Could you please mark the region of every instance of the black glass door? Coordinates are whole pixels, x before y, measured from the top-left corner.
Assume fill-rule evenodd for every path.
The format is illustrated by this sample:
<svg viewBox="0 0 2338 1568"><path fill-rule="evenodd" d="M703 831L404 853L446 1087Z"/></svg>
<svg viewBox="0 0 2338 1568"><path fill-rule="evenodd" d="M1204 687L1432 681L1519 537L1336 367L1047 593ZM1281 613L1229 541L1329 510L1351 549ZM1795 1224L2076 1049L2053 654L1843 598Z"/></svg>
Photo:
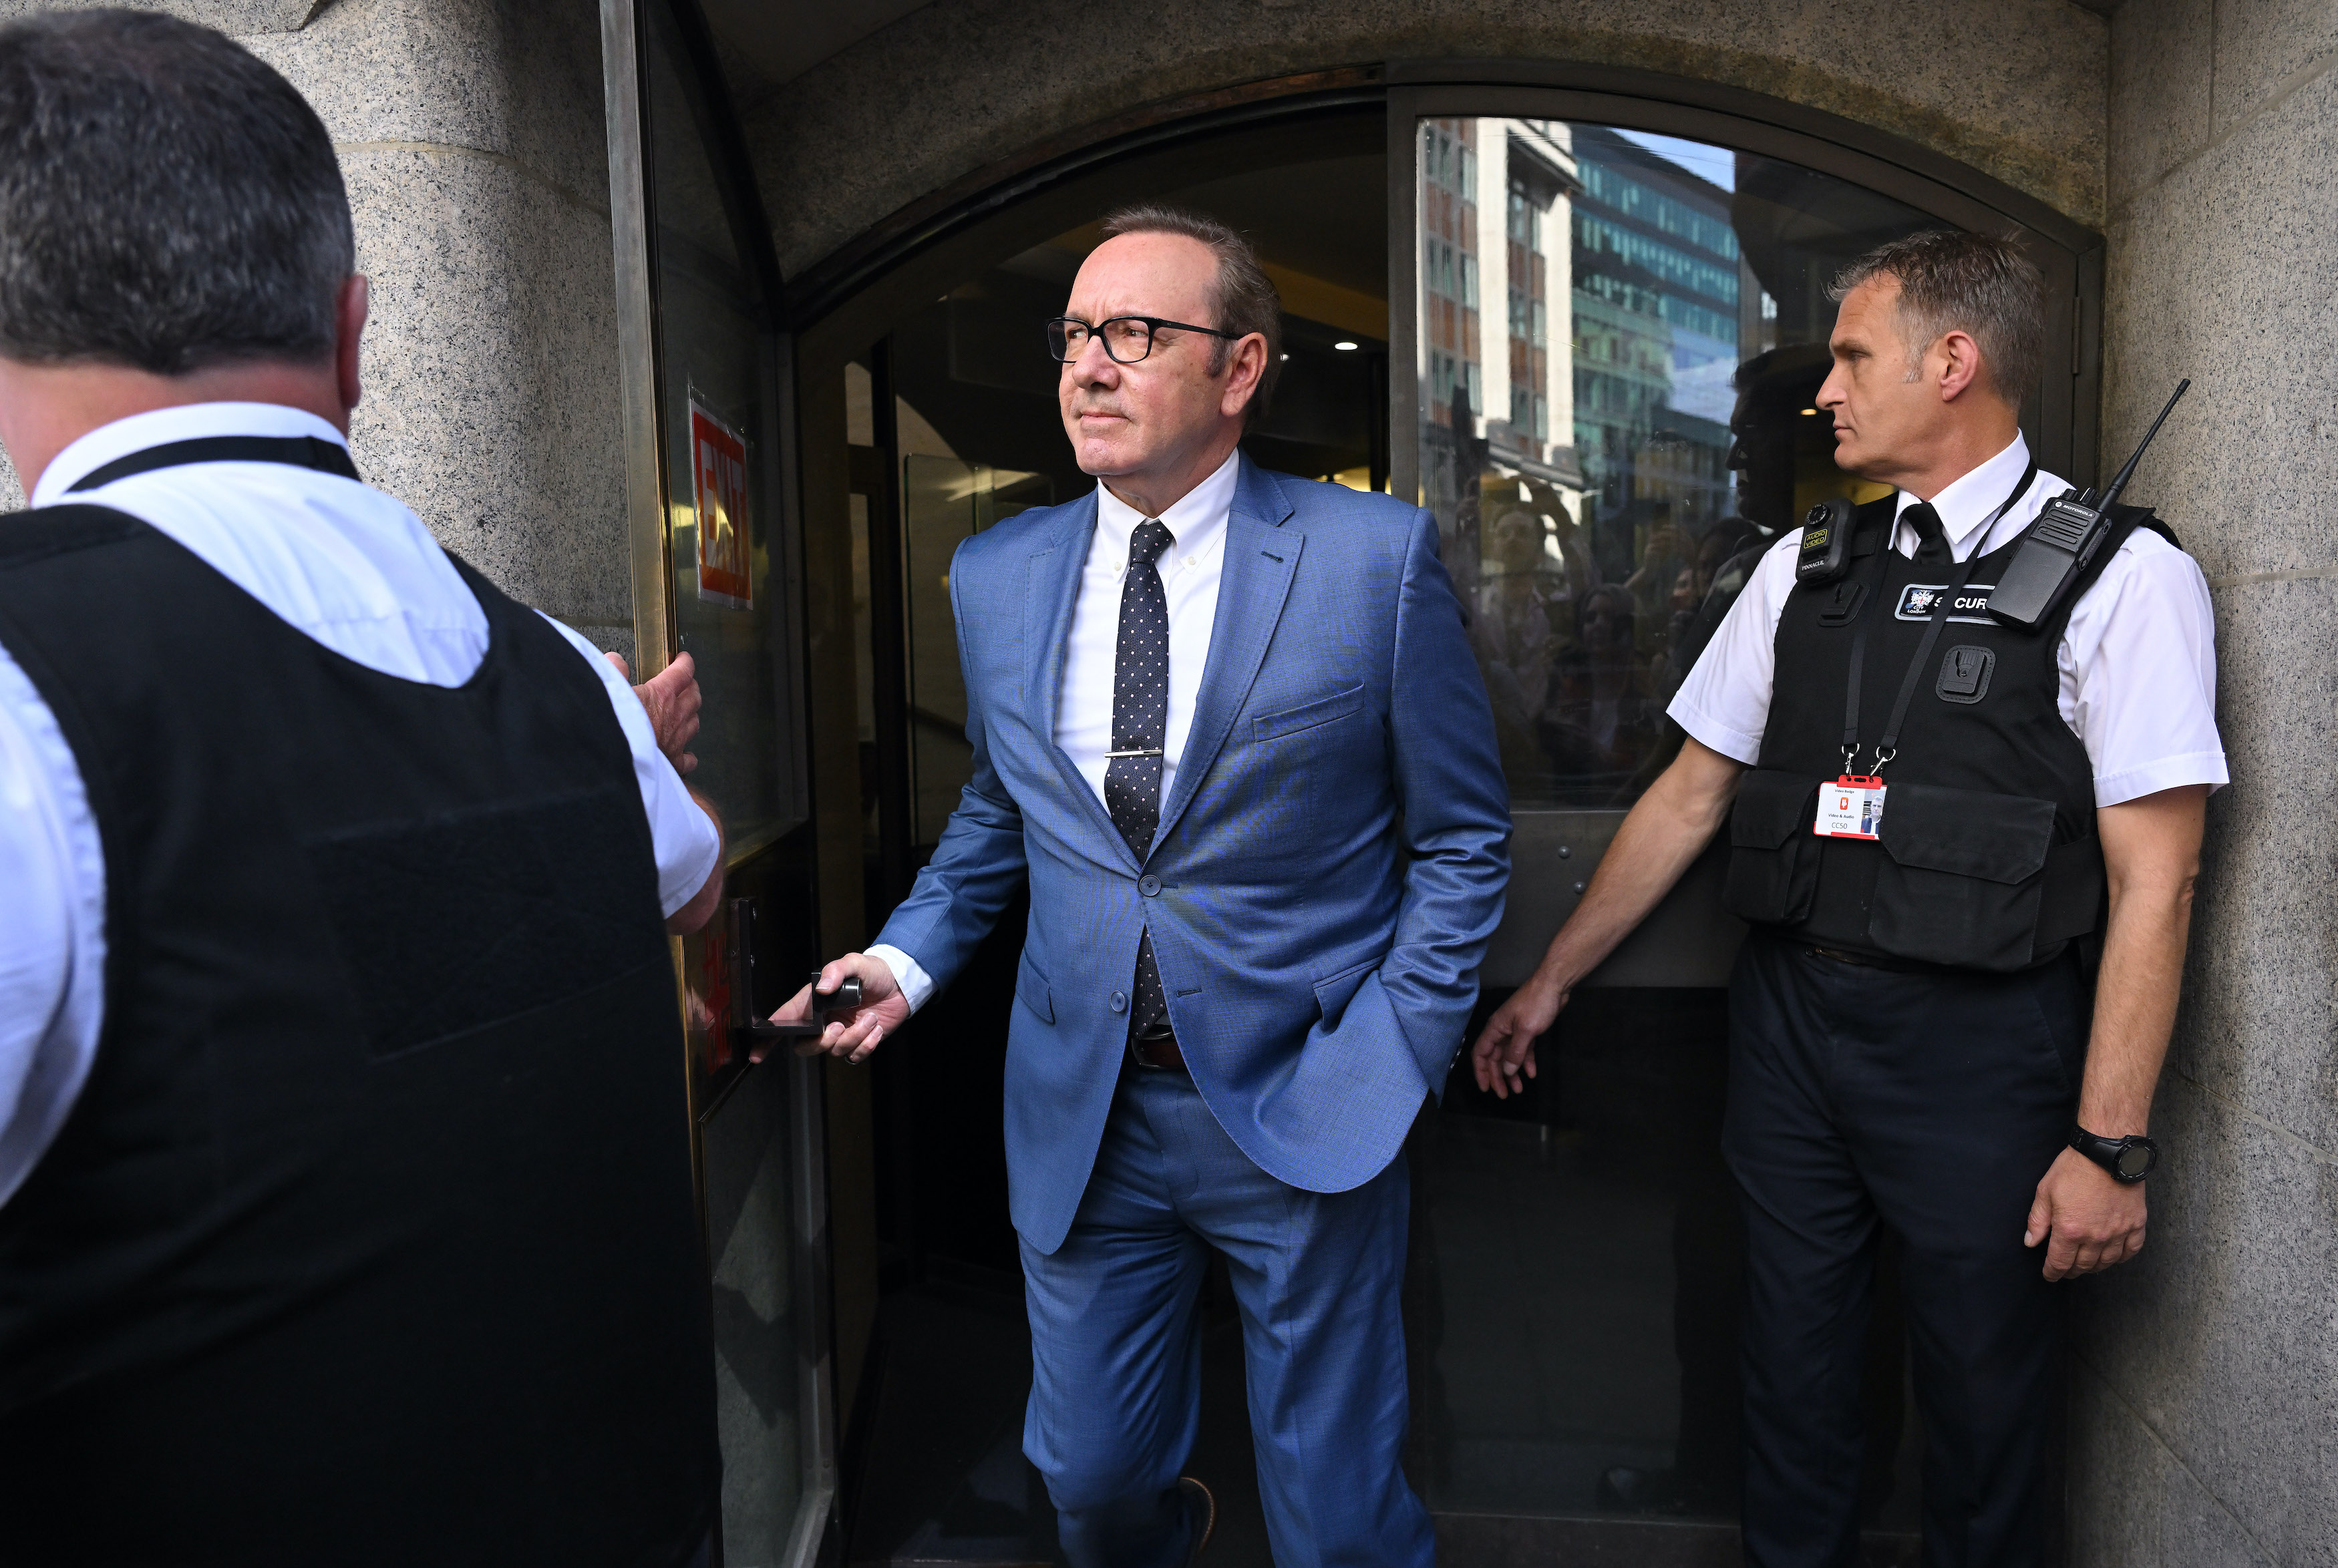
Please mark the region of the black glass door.
<svg viewBox="0 0 2338 1568"><path fill-rule="evenodd" d="M829 1533L835 1489L822 1077L817 1064L784 1053L752 1061L741 1024L785 1001L820 958L817 945L802 666L801 550L787 481L786 337L780 331L777 273L711 38L693 0L616 0L614 26L629 33L634 52L643 301L624 299L623 203L620 203L621 309L645 306L642 361L625 366L646 395L648 439L629 455L654 500L634 515L638 630L647 664L688 655L703 691L702 724L690 782L718 810L724 827L727 895L705 929L676 945L688 1048L694 1149L712 1296L713 1367L723 1471L716 1561L726 1568L791 1568L815 1561ZM627 168L623 133L612 135L620 179Z"/></svg>
<svg viewBox="0 0 2338 1568"><path fill-rule="evenodd" d="M1766 549L1822 497L1881 494L1834 468L1831 422L1814 405L1829 367L1830 279L1867 248L1943 221L1908 202L1774 156L1596 122L1491 113L1424 113L1412 120L1410 431L1420 498L1435 512L1494 711L1517 829L1508 914L1486 966L1481 1019L1525 977L1581 894L1626 810L1683 744L1665 708ZM1649 1563L1734 1562L1740 1455L1737 1311L1744 1258L1737 1195L1719 1152L1725 1086L1726 975L1743 929L1720 908L1716 849L1581 992L1540 1047L1541 1074L1507 1103L1475 1090L1465 1062L1412 1143L1417 1193L1411 1296L1416 1479L1455 1550L1476 1561L1599 1546ZM1913 1561L1918 1439L1906 1392L1905 1328L1885 1256L1867 1361L1866 1521L1874 1561Z"/></svg>

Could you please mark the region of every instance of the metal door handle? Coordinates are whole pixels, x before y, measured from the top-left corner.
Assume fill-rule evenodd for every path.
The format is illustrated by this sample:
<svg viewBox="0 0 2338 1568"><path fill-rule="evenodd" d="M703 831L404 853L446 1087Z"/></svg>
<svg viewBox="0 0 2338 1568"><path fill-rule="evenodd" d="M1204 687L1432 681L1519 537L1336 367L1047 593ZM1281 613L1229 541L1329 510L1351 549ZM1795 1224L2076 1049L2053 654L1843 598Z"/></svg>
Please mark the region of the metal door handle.
<svg viewBox="0 0 2338 1568"><path fill-rule="evenodd" d="M822 1034L829 1023L844 1023L861 1004L861 983L856 975L844 978L834 993L824 995L815 991L813 996L814 1018L802 1023L779 1023L751 1015L743 1026L745 1034L753 1039L788 1039L814 1038ZM815 985L820 976L816 970L811 976Z"/></svg>
<svg viewBox="0 0 2338 1568"><path fill-rule="evenodd" d="M857 976L846 977L832 994L813 993L813 1019L799 1023L771 1023L754 1003L756 900L749 897L730 899L729 947L732 982L731 992L732 1032L755 1040L817 1038L830 1022L845 1022L862 1004L862 985ZM815 971L810 977L815 987L820 975Z"/></svg>

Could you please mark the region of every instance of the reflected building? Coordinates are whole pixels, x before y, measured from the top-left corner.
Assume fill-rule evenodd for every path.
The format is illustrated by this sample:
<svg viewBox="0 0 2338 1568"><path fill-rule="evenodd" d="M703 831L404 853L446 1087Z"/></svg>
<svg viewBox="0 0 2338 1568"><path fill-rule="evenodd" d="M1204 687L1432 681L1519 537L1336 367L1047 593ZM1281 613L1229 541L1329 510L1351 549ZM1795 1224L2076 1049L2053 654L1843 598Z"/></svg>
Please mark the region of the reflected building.
<svg viewBox="0 0 2338 1568"><path fill-rule="evenodd" d="M1812 405L1826 369L1827 280L1849 256L1925 221L1911 210L1816 172L1746 152L1605 125L1510 117L1424 117L1417 143L1419 494L1439 519L1448 565L1465 606L1516 804L1606 809L1627 804L1679 744L1663 713L1763 546L1814 500L1857 487L1832 465L1831 431Z"/></svg>
<svg viewBox="0 0 2338 1568"><path fill-rule="evenodd" d="M1572 199L1580 187L1569 126L1563 122L1488 117L1423 121L1420 204L1421 242L1420 397L1424 485L1449 533L1454 569L1499 573L1564 564L1561 538L1579 518L1585 480L1575 452L1573 348L1565 315L1574 262L1567 238ZM1464 493L1505 480L1517 505L1500 508ZM1506 549L1494 537L1512 514L1535 538Z"/></svg>
<svg viewBox="0 0 2338 1568"><path fill-rule="evenodd" d="M1604 570L1620 578L1651 548L1651 534L1670 525L1694 536L1734 510L1728 460L1734 374L1740 361L1741 254L1731 220L1731 192L1606 127L1580 126L1574 136L1583 187L1573 213L1575 441L1596 500L1595 545Z"/></svg>

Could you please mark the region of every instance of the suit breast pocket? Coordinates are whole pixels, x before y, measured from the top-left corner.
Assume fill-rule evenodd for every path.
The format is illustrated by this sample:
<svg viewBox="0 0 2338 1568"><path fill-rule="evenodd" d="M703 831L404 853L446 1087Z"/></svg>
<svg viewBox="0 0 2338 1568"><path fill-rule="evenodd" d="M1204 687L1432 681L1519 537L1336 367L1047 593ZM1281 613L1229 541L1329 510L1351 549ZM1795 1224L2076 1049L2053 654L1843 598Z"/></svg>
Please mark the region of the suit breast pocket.
<svg viewBox="0 0 2338 1568"><path fill-rule="evenodd" d="M1366 690L1361 682L1351 688L1291 707L1256 715L1252 720L1252 740L1262 743L1281 740L1331 725L1362 710Z"/></svg>
<svg viewBox="0 0 2338 1568"><path fill-rule="evenodd" d="M1385 769L1365 686L1361 684L1293 703L1287 693L1267 699L1246 720L1249 744L1230 752L1225 803L1238 808L1251 830L1245 837L1252 854L1268 860L1289 858L1311 865L1323 846L1325 798L1335 791L1351 791Z"/></svg>

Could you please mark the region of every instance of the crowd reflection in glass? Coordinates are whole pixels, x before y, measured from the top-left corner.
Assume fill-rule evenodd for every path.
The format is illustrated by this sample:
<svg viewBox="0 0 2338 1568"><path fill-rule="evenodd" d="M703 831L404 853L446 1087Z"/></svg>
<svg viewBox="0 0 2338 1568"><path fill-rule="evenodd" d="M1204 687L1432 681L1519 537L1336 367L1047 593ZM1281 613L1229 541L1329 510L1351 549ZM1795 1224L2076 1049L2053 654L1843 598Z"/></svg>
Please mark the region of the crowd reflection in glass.
<svg viewBox="0 0 2338 1568"><path fill-rule="evenodd" d="M1593 809L1626 807L1681 743L1664 712L1764 548L1825 494L1865 495L1832 467L1830 421L1812 405L1827 368L1828 279L1857 247L1921 224L1920 215L1830 178L1776 161L1636 132L1557 122L1476 116L1421 122L1420 382L1421 491L1444 526L1447 553L1490 696L1515 802Z"/></svg>

